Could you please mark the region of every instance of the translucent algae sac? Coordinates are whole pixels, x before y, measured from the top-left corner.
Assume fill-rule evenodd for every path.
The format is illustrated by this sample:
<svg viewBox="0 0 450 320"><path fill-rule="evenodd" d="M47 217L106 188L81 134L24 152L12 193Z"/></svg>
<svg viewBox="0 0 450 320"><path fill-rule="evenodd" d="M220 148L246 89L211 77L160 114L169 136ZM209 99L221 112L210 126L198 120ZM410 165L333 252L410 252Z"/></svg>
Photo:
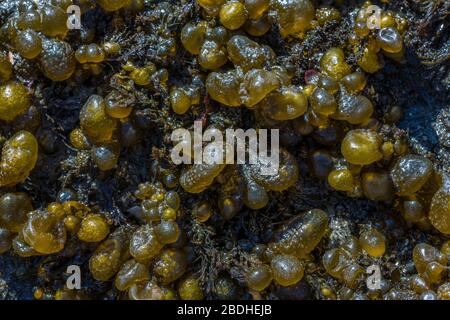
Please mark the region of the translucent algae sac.
<svg viewBox="0 0 450 320"><path fill-rule="evenodd" d="M275 253L281 253L294 255L299 258L303 258L307 254L311 252L318 244L325 234L328 227L328 215L323 211L319 209L314 209L299 215L298 215L283 225L280 230L275 233L272 241L269 245L269 248Z"/></svg>
<svg viewBox="0 0 450 320"><path fill-rule="evenodd" d="M187 266L187 262L185 254L180 250L173 248L164 249L155 261L153 265L153 274L157 276L161 284L166 285L171 283L179 278L183 275L186 270Z"/></svg>
<svg viewBox="0 0 450 320"><path fill-rule="evenodd" d="M29 93L27 89L24 85L10 81L10 82L0 86L0 119L4 121L10 122L20 115L26 112L26 110L31 106L31 101Z"/></svg>
<svg viewBox="0 0 450 320"><path fill-rule="evenodd" d="M162 245L157 238L156 233L154 229L151 225L143 225L138 228L132 235L129 244L129 251L132 257L138 262L146 264L153 260L159 253L163 247L163 243Z"/></svg>
<svg viewBox="0 0 450 320"><path fill-rule="evenodd" d="M112 118L107 114L105 108L107 107L103 98L97 95L91 95L82 108L80 112L80 124L84 131L85 130L87 134L93 141L98 143L110 141L115 130L117 124L116 119Z"/></svg>
<svg viewBox="0 0 450 320"><path fill-rule="evenodd" d="M225 164L209 164L204 163L200 164L194 164L183 171L180 177L180 184L186 192L195 193L199 193L203 191L209 187L215 179L225 167Z"/></svg>
<svg viewBox="0 0 450 320"><path fill-rule="evenodd" d="M237 70L231 70L226 72L211 72L208 76L206 82L206 90L213 100L217 101L227 106L231 106L235 107L241 105L241 101L239 93L242 76Z"/></svg>
<svg viewBox="0 0 450 320"><path fill-rule="evenodd" d="M299 32L306 31L310 26L315 14L314 5L308 0L274 0L273 3L273 8L276 10L278 21L280 28L280 33L284 36L297 33Z"/></svg>
<svg viewBox="0 0 450 320"><path fill-rule="evenodd" d="M286 150L280 147L279 152L279 166L276 168L274 173L269 171L271 167L272 163L268 163L264 158L258 157L257 163L247 165L250 173L253 179L267 190L278 191L283 191L294 185L298 180L299 171L296 159ZM268 169L268 171L264 175L264 169Z"/></svg>
<svg viewBox="0 0 450 320"><path fill-rule="evenodd" d="M115 231L104 241L99 245L89 260L89 268L94 279L101 281L106 281L110 279L119 271L123 263L129 258L128 243L129 243L128 236L129 231L124 227L120 227Z"/></svg>
<svg viewBox="0 0 450 320"><path fill-rule="evenodd" d="M26 193L20 192L16 192L12 193L6 193L0 197L0 227L8 230L15 233L18 233L27 220L27 213L33 210L33 209L30 197Z"/></svg>
<svg viewBox="0 0 450 320"><path fill-rule="evenodd" d="M135 284L142 281L149 280L149 272L148 267L138 262L136 262L133 258L125 263L117 274L115 280L115 285L118 290L122 291L127 290Z"/></svg>
<svg viewBox="0 0 450 320"><path fill-rule="evenodd" d="M0 187L14 185L23 182L28 176L30 172L35 166L38 156L38 144L36 138L30 133L26 131L20 131L6 141L2 149L2 154L0 164Z"/></svg>
<svg viewBox="0 0 450 320"><path fill-rule="evenodd" d="M39 57L39 65L44 75L48 78L54 81L64 81L71 77L75 70L76 66L76 61L73 50L69 44L63 41L49 39L47 40L43 40L42 45L42 51Z"/></svg>
<svg viewBox="0 0 450 320"><path fill-rule="evenodd" d="M43 254L52 254L61 251L64 247L66 240L66 230L63 221L61 217L46 211L37 210L30 212L28 220L23 227L22 232L24 241L36 251Z"/></svg>
<svg viewBox="0 0 450 320"><path fill-rule="evenodd" d="M382 158L382 154L380 151L381 143L381 139L377 133L371 130L361 129L355 129L348 132L342 141L341 146L341 150L342 154L347 161L352 164L361 165L367 165L377 161Z"/></svg>
<svg viewBox="0 0 450 320"><path fill-rule="evenodd" d="M442 233L446 234L450 234L450 176L443 176L443 181L442 185L438 191L434 195L432 199L429 215L429 218L433 226Z"/></svg>
<svg viewBox="0 0 450 320"><path fill-rule="evenodd" d="M400 157L391 170L391 176L397 191L397 195L403 196L412 195L421 189L431 175L433 170L431 161L422 156L410 154Z"/></svg>

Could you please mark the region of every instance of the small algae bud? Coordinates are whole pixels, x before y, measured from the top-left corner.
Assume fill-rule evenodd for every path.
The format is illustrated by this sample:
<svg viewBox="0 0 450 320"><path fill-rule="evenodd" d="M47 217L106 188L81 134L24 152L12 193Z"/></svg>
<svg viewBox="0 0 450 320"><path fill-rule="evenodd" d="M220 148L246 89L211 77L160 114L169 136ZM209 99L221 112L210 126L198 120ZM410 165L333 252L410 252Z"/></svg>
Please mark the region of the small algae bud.
<svg viewBox="0 0 450 320"><path fill-rule="evenodd" d="M169 284L173 282L179 278L185 273L187 266L187 262L185 254L181 251L177 249L173 248L168 248L163 250L159 256L156 259L153 265L153 273L159 280L161 284L165 285Z"/></svg>
<svg viewBox="0 0 450 320"><path fill-rule="evenodd" d="M109 227L103 216L98 214L90 214L82 219L80 228L77 233L78 238L83 241L88 242L99 242L106 238L109 232Z"/></svg>
<svg viewBox="0 0 450 320"><path fill-rule="evenodd" d="M217 69L223 66L228 60L227 51L226 47L214 41L205 41L202 46L199 53L198 57L198 61L201 67L205 69L209 69L212 70Z"/></svg>
<svg viewBox="0 0 450 320"><path fill-rule="evenodd" d="M197 278L193 275L189 275L184 277L179 281L178 286L178 294L181 300L203 300L204 296L202 288L199 282L199 279Z"/></svg>
<svg viewBox="0 0 450 320"><path fill-rule="evenodd" d="M248 13L249 18L252 19L257 19L261 17L269 8L270 4L270 0L245 0L244 3Z"/></svg>
<svg viewBox="0 0 450 320"><path fill-rule="evenodd" d="M54 81L64 81L71 77L75 70L76 66L76 60L71 46L67 42L51 39L46 39L42 41L42 51L39 57L39 63L41 70L46 77Z"/></svg>
<svg viewBox="0 0 450 320"><path fill-rule="evenodd" d="M271 268L274 281L282 286L287 286L294 285L302 279L304 272L304 267L301 261L296 258L295 256L282 254L274 256L271 262Z"/></svg>
<svg viewBox="0 0 450 320"><path fill-rule="evenodd" d="M115 285L118 290L123 291L127 290L132 287L136 283L144 281L149 280L149 270L145 265L135 261L136 260L132 259L124 263L122 267L117 274L115 280Z"/></svg>
<svg viewBox="0 0 450 320"><path fill-rule="evenodd" d="M192 215L197 221L202 223L207 221L212 215L213 211L210 204L206 201L202 201L202 202L197 203L193 209L192 210Z"/></svg>
<svg viewBox="0 0 450 320"><path fill-rule="evenodd" d="M246 206L250 208L255 210L260 209L264 207L268 204L269 198L267 192L264 187L259 184L254 180L249 173L245 173L246 186L244 192L245 197L244 198L244 202Z"/></svg>
<svg viewBox="0 0 450 320"><path fill-rule="evenodd" d="M175 88L175 87L171 89L170 93L170 97L169 97L172 108L175 113L181 115L187 112L191 106L192 105L192 101L191 97L187 91L185 89L181 88Z"/></svg>
<svg viewBox="0 0 450 320"><path fill-rule="evenodd" d="M175 300L176 296L175 292L171 289L167 287L158 285L154 280L144 282L140 282L133 285L128 291L128 295L130 300Z"/></svg>
<svg viewBox="0 0 450 320"><path fill-rule="evenodd" d="M421 202L417 200L405 200L403 203L403 212L405 220L416 223L423 219L424 217L424 210L423 206Z"/></svg>
<svg viewBox="0 0 450 320"><path fill-rule="evenodd" d="M28 220L23 227L22 232L24 241L36 251L43 254L52 254L61 251L64 247L66 240L66 230L62 218L46 211L38 211L33 211L28 214Z"/></svg>
<svg viewBox="0 0 450 320"><path fill-rule="evenodd" d="M367 80L363 73L359 72L355 72L344 76L341 80L341 82L349 92L356 93L361 91L365 88Z"/></svg>
<svg viewBox="0 0 450 320"><path fill-rule="evenodd" d="M337 9L330 6L324 6L326 7L321 7L317 9L315 15L316 19L319 24L319 25L323 25L327 22L332 21L336 21L340 19L341 17L340 13Z"/></svg>
<svg viewBox="0 0 450 320"><path fill-rule="evenodd" d="M349 191L353 190L354 186L354 179L349 169L337 169L332 171L331 171L328 176L328 182L330 186L334 189L341 191Z"/></svg>
<svg viewBox="0 0 450 320"><path fill-rule="evenodd" d="M183 171L181 175L179 180L180 184L184 190L190 193L199 193L205 190L212 184L214 180L226 166L225 164L212 164L203 163L199 164L193 164L188 168Z"/></svg>
<svg viewBox="0 0 450 320"><path fill-rule="evenodd" d="M403 41L401 36L397 29L396 29L392 27L387 27L379 30L377 36L377 41L381 48L385 51L389 53L397 53L403 50Z"/></svg>
<svg viewBox="0 0 450 320"><path fill-rule="evenodd" d="M339 48L331 48L323 55L320 61L320 66L322 71L332 78L336 80L340 80L345 76L351 73L351 68L345 60L345 56L343 50Z"/></svg>
<svg viewBox="0 0 450 320"><path fill-rule="evenodd" d="M33 210L30 197L26 193L20 192L15 192L13 193L6 193L0 197L0 227L8 230L15 233L21 232L20 231L27 220L27 213Z"/></svg>
<svg viewBox="0 0 450 320"><path fill-rule="evenodd" d="M253 69L244 76L242 83L241 90L242 94L241 99L244 105L248 107L253 107L268 95L272 91L277 89L280 85L279 81L275 74L269 71L262 69Z"/></svg>
<svg viewBox="0 0 450 320"><path fill-rule="evenodd" d="M306 97L303 93L301 89L293 86L283 87L269 95L266 100L262 103L262 107L265 113L271 118L275 120L285 121L286 120L291 120L299 117L305 113L308 107L308 101Z"/></svg>
<svg viewBox="0 0 450 320"><path fill-rule="evenodd" d="M132 235L130 241L129 247L129 251L132 257L137 261L144 264L148 263L158 255L163 246L163 244L159 242L155 231L153 227L149 225L141 225Z"/></svg>
<svg viewBox="0 0 450 320"><path fill-rule="evenodd" d="M203 44L205 39L206 27L204 24L198 23L200 24L187 23L183 28L180 35L180 38L184 48L192 54L198 55Z"/></svg>
<svg viewBox="0 0 450 320"><path fill-rule="evenodd" d="M55 37L64 38L68 32L67 23L67 15L65 11L61 8L56 6L51 5L47 5L42 8L41 12L42 26L42 30L41 30L43 34L49 37Z"/></svg>
<svg viewBox="0 0 450 320"><path fill-rule="evenodd" d="M275 233L272 241L269 245L269 248L275 253L281 253L293 255L299 258L302 258L312 251L318 244L325 234L328 226L328 215L323 211L319 209L315 209L308 211L302 215L298 215L283 225L280 230Z"/></svg>
<svg viewBox="0 0 450 320"><path fill-rule="evenodd" d="M38 144L36 138L30 133L26 131L20 131L6 141L2 149L2 154L0 164L0 186L7 186L14 185L23 181L26 179L35 166L38 156Z"/></svg>
<svg viewBox="0 0 450 320"><path fill-rule="evenodd" d="M110 141L116 128L116 120L110 117L106 113L106 106L105 102L103 98L97 95L91 95L82 108L80 112L80 124L82 128L92 140L99 143L104 142Z"/></svg>
<svg viewBox="0 0 450 320"><path fill-rule="evenodd" d="M414 275L410 278L409 283L409 285L411 289L420 294L421 293L431 289L429 287L429 286L423 278L418 275Z"/></svg>
<svg viewBox="0 0 450 320"><path fill-rule="evenodd" d="M369 120L372 115L374 110L372 102L366 97L362 95L355 95L357 96L342 93L340 97L338 107L336 112L332 116L334 119L347 121L351 124L360 124L364 123Z"/></svg>
<svg viewBox="0 0 450 320"><path fill-rule="evenodd" d="M94 43L87 45L83 45L78 48L75 53L75 57L79 63L98 63L102 62L105 58L105 54L102 47L101 47Z"/></svg>
<svg viewBox="0 0 450 320"><path fill-rule="evenodd" d="M133 109L132 102L124 95L119 92L120 91L112 90L105 98L105 111L110 117L115 118L121 119L126 118L130 115Z"/></svg>
<svg viewBox="0 0 450 320"><path fill-rule="evenodd" d="M206 82L206 89L208 93L212 99L227 106L231 106L233 107L240 106L241 102L239 92L242 79L241 75L235 70L231 70L226 72L213 72L209 73Z"/></svg>
<svg viewBox="0 0 450 320"><path fill-rule="evenodd" d="M129 257L128 246L127 231L123 228L119 228L99 245L89 260L89 268L93 278L99 281L106 281L112 278L120 269L122 265Z"/></svg>
<svg viewBox="0 0 450 320"><path fill-rule="evenodd" d="M359 239L360 244L362 249L367 252L370 256L375 257L380 257L385 254L386 244L385 237L377 230L372 228L362 233Z"/></svg>
<svg viewBox="0 0 450 320"><path fill-rule="evenodd" d="M91 148L91 143L90 143L88 138L84 131L80 128L74 128L76 129L72 130L69 136L70 141L73 147L80 150L90 150Z"/></svg>
<svg viewBox="0 0 450 320"><path fill-rule="evenodd" d="M272 271L270 267L268 265L262 264L263 265L256 266L251 269L246 276L246 280L248 287L252 289L252 290L261 291L265 289L271 284L272 280Z"/></svg>
<svg viewBox="0 0 450 320"><path fill-rule="evenodd" d="M236 0L231 0L223 5L220 10L219 15L220 21L222 25L228 29L232 30L236 30L240 28L244 24L247 19L248 15L246 8L243 3Z"/></svg>
<svg viewBox="0 0 450 320"><path fill-rule="evenodd" d="M431 161L422 156L410 154L400 157L391 170L391 176L398 195L403 196L412 195L421 189L431 175L433 170Z"/></svg>
<svg viewBox="0 0 450 320"><path fill-rule="evenodd" d="M91 149L91 153L92 159L99 169L103 171L107 171L113 169L117 164L119 156L120 150L120 144L112 142L114 143L103 144L105 145L96 146Z"/></svg>
<svg viewBox="0 0 450 320"><path fill-rule="evenodd" d="M122 8L130 3L130 1L128 0L98 0L96 1L101 8L106 11L116 11Z"/></svg>
<svg viewBox="0 0 450 320"><path fill-rule="evenodd" d="M310 28L311 22L314 18L315 12L313 4L308 0L275 0L272 2L272 6L276 12L281 34L282 36L286 36L305 31Z"/></svg>
<svg viewBox="0 0 450 320"><path fill-rule="evenodd" d="M330 77L325 75L321 75L318 80L317 85L319 87L326 90L328 93L332 94L336 94L339 90L339 82L334 79Z"/></svg>
<svg viewBox="0 0 450 320"><path fill-rule="evenodd" d="M269 31L271 27L271 23L267 16L263 16L255 20L247 20L247 21L244 26L244 30L250 35L256 37L257 37L261 36L265 34Z"/></svg>
<svg viewBox="0 0 450 320"><path fill-rule="evenodd" d="M262 67L266 59L263 48L256 42L252 40L245 36L239 35L235 35L228 40L227 45L228 56L230 60L235 66L239 66L246 72L252 69L256 69Z"/></svg>
<svg viewBox="0 0 450 320"><path fill-rule="evenodd" d="M358 64L365 72L370 73L374 73L381 69L382 65L377 55L377 53L372 51L367 48L365 48L362 56L357 62Z"/></svg>
<svg viewBox="0 0 450 320"><path fill-rule="evenodd" d="M357 285L358 281L364 276L364 269L353 261L351 254L345 250L341 248L335 248L325 252L322 258L322 262L326 272L335 278L344 282L348 287L353 288Z"/></svg>
<svg viewBox="0 0 450 320"><path fill-rule="evenodd" d="M335 113L337 107L337 103L333 95L328 92L324 89L320 88L316 88L312 94L309 98L310 103L312 108L315 113L326 116Z"/></svg>
<svg viewBox="0 0 450 320"><path fill-rule="evenodd" d="M387 201L392 199L394 194L394 186L392 180L390 176L387 172L381 172L370 171L364 172L361 176L361 185L363 189L364 194L368 199L378 201Z"/></svg>
<svg viewBox="0 0 450 320"><path fill-rule="evenodd" d="M450 176L443 176L443 183L441 187L434 195L432 199L429 215L429 218L433 226L442 233L446 234L450 234Z"/></svg>
<svg viewBox="0 0 450 320"><path fill-rule="evenodd" d="M28 90L22 84L10 81L10 82L0 86L0 119L8 122L12 121L20 115L25 113L31 104L30 96Z"/></svg>
<svg viewBox="0 0 450 320"><path fill-rule="evenodd" d="M424 243L420 243L415 246L413 250L413 260L417 271L427 282L432 283L439 283L441 280L446 268L448 260L447 256L434 247L430 245Z"/></svg>
<svg viewBox="0 0 450 320"><path fill-rule="evenodd" d="M379 150L381 146L381 140L379 136L376 132L370 130L360 129L355 129L348 132L342 141L341 146L341 150L342 154L348 162L353 164L360 165L367 165L377 161L382 158L382 154Z"/></svg>
<svg viewBox="0 0 450 320"><path fill-rule="evenodd" d="M41 53L42 47L42 43L41 39L37 33L33 30L27 29L29 30L22 31L18 33L13 42L14 48L18 51L20 55L27 59L33 59L37 57Z"/></svg>
<svg viewBox="0 0 450 320"><path fill-rule="evenodd" d="M158 241L163 244L167 244L174 243L178 240L180 233L180 231L178 225L175 221L171 220L167 220L169 221L161 221L159 225L157 225L155 230Z"/></svg>

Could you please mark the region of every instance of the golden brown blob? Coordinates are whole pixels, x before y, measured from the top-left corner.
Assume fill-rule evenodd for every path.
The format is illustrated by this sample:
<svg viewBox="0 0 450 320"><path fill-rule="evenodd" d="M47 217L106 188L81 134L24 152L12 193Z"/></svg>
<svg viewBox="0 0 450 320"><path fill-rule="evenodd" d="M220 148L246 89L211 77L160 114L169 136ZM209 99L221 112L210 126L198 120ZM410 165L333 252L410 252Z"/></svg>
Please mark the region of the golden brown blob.
<svg viewBox="0 0 450 320"><path fill-rule="evenodd" d="M80 228L77 233L78 238L83 241L88 242L99 242L106 238L109 232L109 227L103 216L98 214L90 214L82 219Z"/></svg>
<svg viewBox="0 0 450 320"><path fill-rule="evenodd" d="M359 242L363 250L367 252L370 256L375 257L379 257L385 254L386 247L386 243L384 235L377 230L373 228L364 231L359 238Z"/></svg>
<svg viewBox="0 0 450 320"><path fill-rule="evenodd" d="M106 106L105 102L103 98L97 95L91 95L82 108L80 112L80 124L82 128L93 141L98 143L110 141L116 128L116 120L110 117L106 113Z"/></svg>
<svg viewBox="0 0 450 320"><path fill-rule="evenodd" d="M269 245L269 248L275 253L280 253L293 255L299 258L302 258L313 250L324 236L328 226L328 215L323 211L319 209L313 209L295 217L286 223L275 233L272 241Z"/></svg>
<svg viewBox="0 0 450 320"><path fill-rule="evenodd" d="M294 256L290 255L283 255L275 255L271 262L271 268L274 281L282 286L287 286L294 285L302 279L304 272L304 267L303 263Z"/></svg>
<svg viewBox="0 0 450 320"><path fill-rule="evenodd" d="M16 192L12 193L6 193L0 197L0 227L6 229L11 232L18 233L27 220L27 214L33 210L30 197L26 193L20 192Z"/></svg>
<svg viewBox="0 0 450 320"><path fill-rule="evenodd" d="M2 154L0 164L0 186L8 186L23 182L28 176L35 166L38 156L38 144L36 138L30 133L26 131L20 131L6 141L2 149Z"/></svg>
<svg viewBox="0 0 450 320"><path fill-rule="evenodd" d="M305 31L310 28L311 22L314 18L315 12L313 4L308 0L275 0L272 4L273 9L276 11L277 15L278 22L280 27L280 32L282 36L286 36L294 34Z"/></svg>
<svg viewBox="0 0 450 320"><path fill-rule="evenodd" d="M30 106L31 105L31 101L29 93L26 87L19 83L10 81L0 86L0 119L7 122L13 121L18 116L25 113Z"/></svg>
<svg viewBox="0 0 450 320"><path fill-rule="evenodd" d="M22 232L24 241L36 251L43 254L52 254L61 251L64 247L66 240L66 232L62 218L47 211L38 211L33 211L28 214L28 220L23 227Z"/></svg>
<svg viewBox="0 0 450 320"><path fill-rule="evenodd" d="M444 176L442 185L440 189L435 193L432 199L429 215L429 218L433 226L442 233L446 234L450 234L450 176Z"/></svg>
<svg viewBox="0 0 450 320"><path fill-rule="evenodd" d="M342 154L348 162L353 164L360 165L367 165L377 161L382 158L382 154L379 150L381 146L381 140L379 136L376 132L370 130L360 129L355 129L348 132L344 138L341 144L341 150Z"/></svg>

